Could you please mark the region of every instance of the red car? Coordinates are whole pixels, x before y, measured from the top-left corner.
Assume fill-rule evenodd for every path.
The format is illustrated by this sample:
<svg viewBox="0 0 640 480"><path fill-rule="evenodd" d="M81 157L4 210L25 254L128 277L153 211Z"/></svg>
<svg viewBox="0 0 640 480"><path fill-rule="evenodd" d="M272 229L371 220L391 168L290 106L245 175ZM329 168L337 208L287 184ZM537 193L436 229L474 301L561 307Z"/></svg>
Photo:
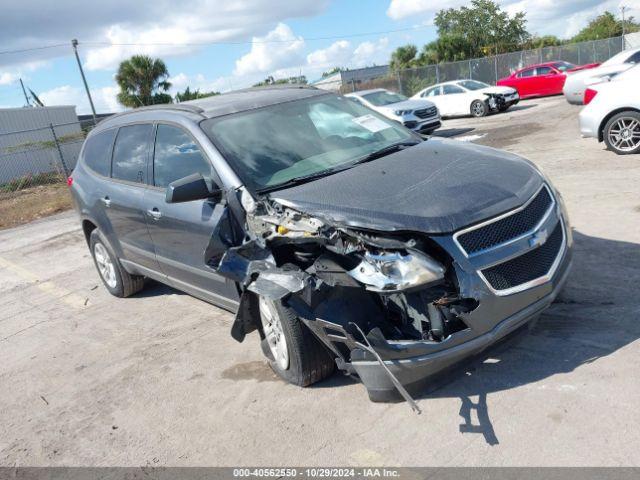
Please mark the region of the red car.
<svg viewBox="0 0 640 480"><path fill-rule="evenodd" d="M562 94L563 87L566 79L566 73L598 67L600 63L595 63L579 66L563 61L554 61L530 66L516 71L506 78L500 79L496 85L513 87L518 91L520 98L539 96L557 95Z"/></svg>

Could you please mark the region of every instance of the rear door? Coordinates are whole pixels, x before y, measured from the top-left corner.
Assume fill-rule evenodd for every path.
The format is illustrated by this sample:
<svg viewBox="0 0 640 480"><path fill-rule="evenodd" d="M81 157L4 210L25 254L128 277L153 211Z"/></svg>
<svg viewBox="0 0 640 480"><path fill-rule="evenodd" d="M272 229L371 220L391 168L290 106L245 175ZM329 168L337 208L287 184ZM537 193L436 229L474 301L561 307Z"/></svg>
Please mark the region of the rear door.
<svg viewBox="0 0 640 480"><path fill-rule="evenodd" d="M529 68L523 70L516 75L516 79L514 87L518 90L518 92L521 97L535 94L536 85L535 76L535 68Z"/></svg>
<svg viewBox="0 0 640 480"><path fill-rule="evenodd" d="M157 272L159 268L156 260L152 241L148 231L142 208L144 195L147 188L146 168L150 149L153 129L153 124L133 124L119 128L113 149L111 164L111 181L105 181L100 200L104 206L104 211L110 227L109 238L114 248L119 248L118 256L124 260Z"/></svg>
<svg viewBox="0 0 640 480"><path fill-rule="evenodd" d="M170 283L177 288L216 304L232 309L237 305L238 293L234 283L219 275L210 267L205 264L204 253L217 226L226 220L227 207L223 200L200 200L182 203L169 204L165 202L165 190L169 183L194 173L200 173L205 177L213 179L220 184L210 162L195 139L182 127L172 124L159 123L156 128L155 137L155 145L150 166L151 185L145 194L144 205L146 220L160 267Z"/></svg>

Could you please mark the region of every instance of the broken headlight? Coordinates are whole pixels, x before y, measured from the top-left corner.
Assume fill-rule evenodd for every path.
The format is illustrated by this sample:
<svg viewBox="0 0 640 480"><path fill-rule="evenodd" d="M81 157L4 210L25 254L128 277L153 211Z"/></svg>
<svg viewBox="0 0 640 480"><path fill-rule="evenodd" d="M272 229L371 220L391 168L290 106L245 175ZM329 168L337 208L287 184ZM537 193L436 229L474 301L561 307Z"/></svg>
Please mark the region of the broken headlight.
<svg viewBox="0 0 640 480"><path fill-rule="evenodd" d="M348 272L350 276L365 285L368 290L380 292L394 292L438 282L444 278L445 269L441 264L427 255L416 252L407 253L395 252L384 252L372 253L367 251L362 257L360 263L353 269Z"/></svg>

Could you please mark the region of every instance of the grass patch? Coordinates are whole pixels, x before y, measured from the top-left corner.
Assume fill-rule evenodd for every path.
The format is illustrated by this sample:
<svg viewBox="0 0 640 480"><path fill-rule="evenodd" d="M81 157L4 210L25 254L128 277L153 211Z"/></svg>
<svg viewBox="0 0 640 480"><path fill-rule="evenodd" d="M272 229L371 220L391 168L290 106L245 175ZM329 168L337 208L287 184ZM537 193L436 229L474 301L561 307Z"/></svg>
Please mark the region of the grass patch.
<svg viewBox="0 0 640 480"><path fill-rule="evenodd" d="M45 217L70 209L72 205L71 195L68 188L65 184L61 184L58 179L57 184L39 186L10 192L6 191L0 191L0 229L5 229L28 223L34 220Z"/></svg>
<svg viewBox="0 0 640 480"><path fill-rule="evenodd" d="M48 173L32 174L27 175L12 180L4 184L0 185L0 193L6 193L15 192L27 188L37 187L36 186L53 184L57 183L62 184L64 183L63 177L58 172L46 172Z"/></svg>

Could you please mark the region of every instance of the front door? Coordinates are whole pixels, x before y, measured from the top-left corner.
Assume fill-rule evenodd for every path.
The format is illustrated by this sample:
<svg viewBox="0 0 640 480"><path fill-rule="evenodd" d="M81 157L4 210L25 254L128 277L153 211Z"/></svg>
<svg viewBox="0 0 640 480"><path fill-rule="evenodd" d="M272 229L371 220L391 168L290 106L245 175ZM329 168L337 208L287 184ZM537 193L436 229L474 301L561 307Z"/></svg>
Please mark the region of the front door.
<svg viewBox="0 0 640 480"><path fill-rule="evenodd" d="M173 181L195 173L200 173L205 177L210 178L214 176L211 163L188 132L178 126L166 124L157 124L152 166L150 172L152 185L144 195L144 209L148 227L154 245L157 259L163 272L174 287L216 304L232 309L237 306L238 294L235 284L229 280L219 275L210 267L205 264L204 253L218 224L225 219L227 206L223 201L203 200L171 204L165 203L165 187Z"/></svg>

